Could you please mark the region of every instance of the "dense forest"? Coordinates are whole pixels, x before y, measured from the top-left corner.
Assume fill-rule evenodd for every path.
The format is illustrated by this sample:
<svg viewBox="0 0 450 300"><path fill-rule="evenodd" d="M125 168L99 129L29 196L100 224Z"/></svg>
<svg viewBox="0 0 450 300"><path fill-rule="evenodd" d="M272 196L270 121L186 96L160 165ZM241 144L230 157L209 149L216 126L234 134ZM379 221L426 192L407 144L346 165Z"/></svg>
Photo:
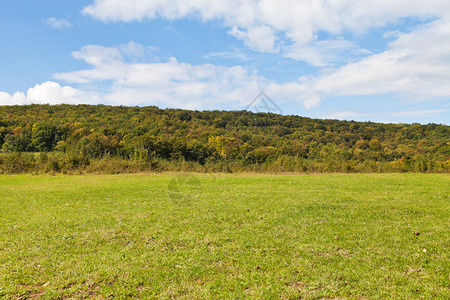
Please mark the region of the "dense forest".
<svg viewBox="0 0 450 300"><path fill-rule="evenodd" d="M135 107L92 105L28 105L24 106L0 106L0 173L87 173L91 172L108 173L163 171L233 172L247 171L258 172L450 172L450 126L435 124L387 124L364 122L312 119L303 117L241 111L193 111L174 109L160 109L156 107Z"/></svg>

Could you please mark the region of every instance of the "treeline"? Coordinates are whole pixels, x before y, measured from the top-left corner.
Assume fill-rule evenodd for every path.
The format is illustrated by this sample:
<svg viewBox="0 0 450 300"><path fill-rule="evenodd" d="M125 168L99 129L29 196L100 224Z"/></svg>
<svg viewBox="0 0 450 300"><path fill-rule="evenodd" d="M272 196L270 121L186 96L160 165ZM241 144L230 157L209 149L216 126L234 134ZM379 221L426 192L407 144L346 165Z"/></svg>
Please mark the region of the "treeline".
<svg viewBox="0 0 450 300"><path fill-rule="evenodd" d="M167 171L233 172L246 171L269 172L450 172L450 126L435 124L384 124L380 123L311 119L305 117L237 111L193 111L152 107L135 107L92 105L28 105L24 106L0 106L0 173L56 172L67 173L89 172L112 173L152 171Z"/></svg>

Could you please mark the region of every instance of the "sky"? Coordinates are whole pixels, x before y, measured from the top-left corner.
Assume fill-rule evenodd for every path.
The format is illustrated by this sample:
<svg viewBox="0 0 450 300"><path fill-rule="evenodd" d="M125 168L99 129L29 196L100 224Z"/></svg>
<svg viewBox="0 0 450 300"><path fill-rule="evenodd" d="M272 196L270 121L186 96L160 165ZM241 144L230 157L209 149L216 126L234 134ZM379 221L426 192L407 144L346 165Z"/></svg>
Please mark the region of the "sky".
<svg viewBox="0 0 450 300"><path fill-rule="evenodd" d="M1 0L0 5L0 105L18 105L36 103L102 104L204 110L243 110L264 111L317 118L396 123L450 123L450 0L263 0L76 0Z"/></svg>

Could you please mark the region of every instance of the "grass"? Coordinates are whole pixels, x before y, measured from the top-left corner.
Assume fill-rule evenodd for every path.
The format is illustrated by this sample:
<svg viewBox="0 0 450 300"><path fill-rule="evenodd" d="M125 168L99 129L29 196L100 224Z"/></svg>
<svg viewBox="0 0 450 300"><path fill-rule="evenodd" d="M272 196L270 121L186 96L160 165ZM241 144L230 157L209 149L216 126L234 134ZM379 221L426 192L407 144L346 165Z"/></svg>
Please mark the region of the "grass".
<svg viewBox="0 0 450 300"><path fill-rule="evenodd" d="M112 298L116 299L139 298L277 298L293 299L336 298L374 299L380 298L433 298L448 299L450 295L449 239L450 175L428 174L279 175L218 175L198 174L185 176L168 173L155 175L94 175L66 176L22 175L0 176L0 298L13 299L42 298Z"/></svg>

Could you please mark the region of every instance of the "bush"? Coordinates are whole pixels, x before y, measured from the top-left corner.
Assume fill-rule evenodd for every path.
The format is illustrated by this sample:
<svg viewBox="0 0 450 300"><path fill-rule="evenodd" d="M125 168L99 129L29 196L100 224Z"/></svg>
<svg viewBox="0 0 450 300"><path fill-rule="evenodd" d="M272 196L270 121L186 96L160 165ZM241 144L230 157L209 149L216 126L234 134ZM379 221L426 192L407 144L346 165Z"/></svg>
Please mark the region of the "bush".
<svg viewBox="0 0 450 300"><path fill-rule="evenodd" d="M5 174L12 174L27 173L32 171L35 169L36 163L34 155L29 153L13 152L14 153L10 153L4 154L0 156L0 173Z"/></svg>

